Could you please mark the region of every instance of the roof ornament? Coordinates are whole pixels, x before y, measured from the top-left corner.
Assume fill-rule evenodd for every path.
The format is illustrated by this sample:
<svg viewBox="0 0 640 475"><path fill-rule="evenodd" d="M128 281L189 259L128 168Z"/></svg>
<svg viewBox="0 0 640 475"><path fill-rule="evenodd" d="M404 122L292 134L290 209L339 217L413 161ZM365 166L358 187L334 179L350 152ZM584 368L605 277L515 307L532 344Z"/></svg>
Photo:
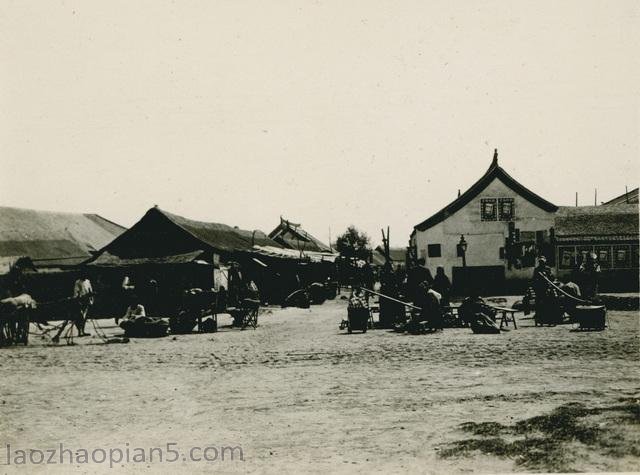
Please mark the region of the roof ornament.
<svg viewBox="0 0 640 475"><path fill-rule="evenodd" d="M492 162L492 166L497 166L498 164L498 150L499 149L495 148Z"/></svg>

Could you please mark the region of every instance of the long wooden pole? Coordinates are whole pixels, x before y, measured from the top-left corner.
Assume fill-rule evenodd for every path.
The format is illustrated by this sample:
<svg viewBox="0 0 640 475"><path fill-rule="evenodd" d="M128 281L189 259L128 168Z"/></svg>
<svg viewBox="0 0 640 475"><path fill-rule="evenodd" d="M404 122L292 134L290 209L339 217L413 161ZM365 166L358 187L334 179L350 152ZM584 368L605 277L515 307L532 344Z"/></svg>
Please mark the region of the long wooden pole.
<svg viewBox="0 0 640 475"><path fill-rule="evenodd" d="M419 310L422 310L422 308L400 300L394 298L380 293L366 288L358 287L356 287L360 290L374 294L384 298L404 305L411 308Z"/></svg>
<svg viewBox="0 0 640 475"><path fill-rule="evenodd" d="M581 299L566 292L562 289L556 285L549 279L544 275L540 274L547 283L554 288L566 296L578 302L586 304L591 304L592 302L588 300Z"/></svg>

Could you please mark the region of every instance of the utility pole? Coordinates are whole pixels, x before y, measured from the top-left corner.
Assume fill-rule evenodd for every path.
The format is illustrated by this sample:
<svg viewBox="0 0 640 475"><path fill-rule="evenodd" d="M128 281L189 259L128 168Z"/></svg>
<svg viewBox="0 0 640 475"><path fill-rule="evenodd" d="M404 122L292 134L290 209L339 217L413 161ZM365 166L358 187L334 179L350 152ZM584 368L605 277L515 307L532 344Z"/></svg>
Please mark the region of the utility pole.
<svg viewBox="0 0 640 475"><path fill-rule="evenodd" d="M627 204L629 203L628 188L626 184L625 187L625 196L626 202Z"/></svg>

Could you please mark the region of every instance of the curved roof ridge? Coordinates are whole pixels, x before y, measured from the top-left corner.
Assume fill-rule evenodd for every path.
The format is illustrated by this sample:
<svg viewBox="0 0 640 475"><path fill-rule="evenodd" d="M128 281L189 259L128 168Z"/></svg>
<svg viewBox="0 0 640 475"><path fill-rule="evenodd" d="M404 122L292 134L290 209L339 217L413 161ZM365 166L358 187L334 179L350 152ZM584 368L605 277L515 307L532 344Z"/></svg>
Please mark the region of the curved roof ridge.
<svg viewBox="0 0 640 475"><path fill-rule="evenodd" d="M556 205L546 200L527 188L512 177L498 164L498 156L497 149L495 149L492 162L485 174L455 200L413 228L418 230L423 231L439 223L459 210L477 196L496 178L498 179L508 187L532 203L545 211L554 212L559 208Z"/></svg>

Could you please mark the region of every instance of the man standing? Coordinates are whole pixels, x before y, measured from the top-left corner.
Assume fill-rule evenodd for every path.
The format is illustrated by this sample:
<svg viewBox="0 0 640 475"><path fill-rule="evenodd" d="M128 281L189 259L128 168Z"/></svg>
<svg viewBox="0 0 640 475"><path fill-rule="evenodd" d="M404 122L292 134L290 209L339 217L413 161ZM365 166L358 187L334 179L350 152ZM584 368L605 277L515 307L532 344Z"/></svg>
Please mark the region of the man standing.
<svg viewBox="0 0 640 475"><path fill-rule="evenodd" d="M438 266L436 270L436 275L434 279L433 290L434 290L442 295L441 304L443 306L449 306L450 302L450 295L451 283L449 279L446 275L442 266Z"/></svg>
<svg viewBox="0 0 640 475"><path fill-rule="evenodd" d="M379 298L379 307L380 323L382 328L392 328L398 322L403 320L405 315L405 309L403 304L384 298ZM397 278L390 262L386 262L383 267L380 276L380 292L385 295L397 299L399 298L398 289L398 283Z"/></svg>
<svg viewBox="0 0 640 475"><path fill-rule="evenodd" d="M87 273L83 270L79 278L75 281L74 286L72 299L70 299L69 318L61 324L56 335L51 339L55 343L59 342L60 336L70 322L78 329L79 336L90 336L85 331L85 325L88 311L93 302L93 290L89 279Z"/></svg>
<svg viewBox="0 0 640 475"><path fill-rule="evenodd" d="M546 324L557 323L559 306L557 304L557 297L554 289L550 286L549 281L553 281L553 275L549 266L547 266L545 257L541 256L538 260L538 265L534 271L532 281L532 287L535 293L535 319L536 323L544 323Z"/></svg>
<svg viewBox="0 0 640 475"><path fill-rule="evenodd" d="M598 279L600 271L600 267L597 261L597 257L595 253L588 253L585 260L580 267L582 293L585 298L592 299L596 297L598 292Z"/></svg>
<svg viewBox="0 0 640 475"><path fill-rule="evenodd" d="M532 281L532 286L536 295L536 302L545 295L548 288L548 284L547 280L553 280L553 277L551 269L546 263L547 262L545 257L541 256L538 261L538 266L535 268Z"/></svg>
<svg viewBox="0 0 640 475"><path fill-rule="evenodd" d="M77 300L79 315L75 322L77 328L80 336L87 336L91 335L85 332L85 325L89 309L94 302L92 285L85 270L81 272L80 278L76 280L74 286L73 297Z"/></svg>

